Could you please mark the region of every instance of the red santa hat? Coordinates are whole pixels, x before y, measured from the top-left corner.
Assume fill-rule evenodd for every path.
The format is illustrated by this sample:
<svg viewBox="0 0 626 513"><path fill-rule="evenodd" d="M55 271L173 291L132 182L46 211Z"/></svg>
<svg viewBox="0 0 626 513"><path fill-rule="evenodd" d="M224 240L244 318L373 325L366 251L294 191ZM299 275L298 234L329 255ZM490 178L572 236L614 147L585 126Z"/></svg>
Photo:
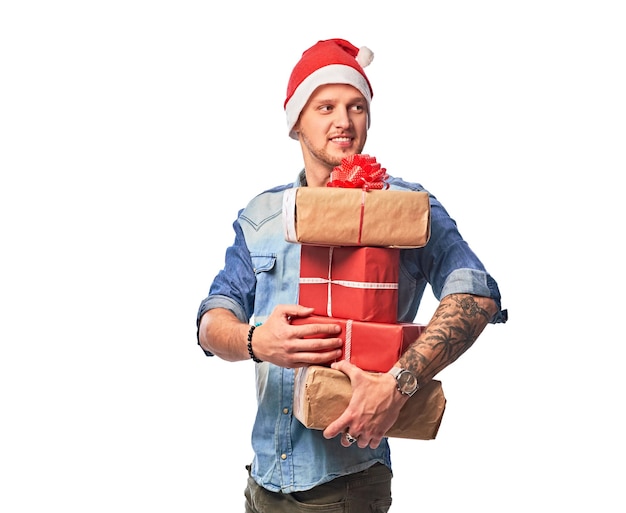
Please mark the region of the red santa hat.
<svg viewBox="0 0 626 513"><path fill-rule="evenodd" d="M374 93L371 85L363 69L372 62L374 56L371 50L366 47L357 48L348 41L341 39L321 40L303 53L302 57L293 70L288 83L286 100L284 104L287 120L289 136L294 139L299 139L293 129L297 122L301 112L311 95L319 86L329 84L348 84L360 91L367 101L368 117L368 129L371 118L369 106Z"/></svg>

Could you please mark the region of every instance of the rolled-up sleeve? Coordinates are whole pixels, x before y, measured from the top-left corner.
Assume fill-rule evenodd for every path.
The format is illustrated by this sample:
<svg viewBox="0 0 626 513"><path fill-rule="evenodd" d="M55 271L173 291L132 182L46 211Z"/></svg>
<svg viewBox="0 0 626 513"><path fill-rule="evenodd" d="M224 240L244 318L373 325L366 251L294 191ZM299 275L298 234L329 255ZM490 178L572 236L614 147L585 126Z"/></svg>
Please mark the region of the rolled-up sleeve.
<svg viewBox="0 0 626 513"><path fill-rule="evenodd" d="M253 312L256 279L250 255L238 219L232 224L235 232L235 241L226 251L225 264L213 281L210 287L208 296L201 301L197 314L197 336L199 344L199 329L201 317L208 311L215 308L224 308L230 311L242 322L248 322ZM207 355L212 356L212 353L205 351Z"/></svg>

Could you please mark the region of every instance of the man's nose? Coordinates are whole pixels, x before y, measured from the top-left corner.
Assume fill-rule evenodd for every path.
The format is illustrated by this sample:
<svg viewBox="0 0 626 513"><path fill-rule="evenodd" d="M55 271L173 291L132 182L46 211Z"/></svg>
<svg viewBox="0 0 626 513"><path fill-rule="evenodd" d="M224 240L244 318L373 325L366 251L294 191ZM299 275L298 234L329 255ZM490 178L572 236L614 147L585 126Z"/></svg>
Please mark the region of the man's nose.
<svg viewBox="0 0 626 513"><path fill-rule="evenodd" d="M336 127L343 128L349 128L351 123L349 113L347 108L341 107L337 107L335 110L335 117L334 121Z"/></svg>

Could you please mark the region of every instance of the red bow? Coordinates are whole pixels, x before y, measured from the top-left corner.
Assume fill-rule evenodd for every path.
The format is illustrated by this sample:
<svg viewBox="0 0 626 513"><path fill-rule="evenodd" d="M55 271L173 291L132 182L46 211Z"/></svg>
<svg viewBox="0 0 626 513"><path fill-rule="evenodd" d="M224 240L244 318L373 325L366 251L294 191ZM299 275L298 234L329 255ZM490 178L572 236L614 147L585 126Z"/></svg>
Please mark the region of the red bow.
<svg viewBox="0 0 626 513"><path fill-rule="evenodd" d="M363 154L356 154L342 159L341 165L334 168L331 173L330 180L327 184L328 187L359 188L365 190L389 188L389 185L384 181L389 177L386 173L386 169L381 167L381 164L377 163L375 157Z"/></svg>

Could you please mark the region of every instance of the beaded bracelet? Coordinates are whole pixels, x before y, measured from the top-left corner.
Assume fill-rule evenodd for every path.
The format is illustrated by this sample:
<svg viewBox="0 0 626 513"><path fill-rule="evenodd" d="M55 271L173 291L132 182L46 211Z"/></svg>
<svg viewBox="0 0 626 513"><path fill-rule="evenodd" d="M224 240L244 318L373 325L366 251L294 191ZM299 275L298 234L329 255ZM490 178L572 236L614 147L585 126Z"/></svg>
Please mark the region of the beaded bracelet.
<svg viewBox="0 0 626 513"><path fill-rule="evenodd" d="M263 360L258 359L255 355L252 348L252 336L254 331L256 327L255 325L251 325L249 331L248 330L247 343L247 349L251 359L255 362L260 364Z"/></svg>

